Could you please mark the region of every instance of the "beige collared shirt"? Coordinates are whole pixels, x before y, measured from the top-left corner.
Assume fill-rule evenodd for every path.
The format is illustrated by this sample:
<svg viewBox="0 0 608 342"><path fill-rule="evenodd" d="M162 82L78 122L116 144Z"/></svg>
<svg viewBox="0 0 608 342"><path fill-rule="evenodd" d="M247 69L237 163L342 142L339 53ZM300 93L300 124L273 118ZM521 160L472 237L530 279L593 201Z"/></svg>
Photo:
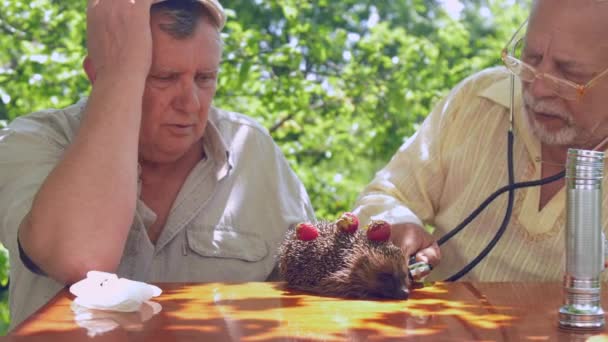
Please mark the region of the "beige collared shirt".
<svg viewBox="0 0 608 342"><path fill-rule="evenodd" d="M147 282L165 282L264 281L274 268L276 250L289 226L295 223L313 219L314 215L307 193L279 149L264 128L245 116L212 108L203 141L206 158L198 163L187 178L173 205L165 226L155 245L150 242L146 230L155 220L156 214L138 199L134 221L130 230L118 272L119 276ZM63 110L41 112L15 119L6 130L0 131L0 239L10 252L11 260L9 300L13 327L50 299L63 286L49 278L34 274L21 261L18 254L17 231L19 224L31 206L32 199L44 179L57 163L77 131L84 105L84 101Z"/></svg>
<svg viewBox="0 0 608 342"><path fill-rule="evenodd" d="M439 238L456 226L493 192L507 184L507 134L509 126L510 82L506 68L496 68L486 70L465 80L437 105L416 134L405 143L362 193L356 204L356 212L365 224L371 218L399 222L427 223L436 227L434 237ZM462 280L491 281L561 281L565 263L564 221L565 193L563 189L552 198L543 209L539 210L540 187L517 189L511 220L504 235L489 255ZM457 272L478 255L496 233L505 215L508 193L498 198L467 227L441 247L442 257L440 265L431 273L430 279L441 280ZM535 180L541 178L540 143L531 132L521 106L520 85L517 84L515 103L515 120L514 169L516 182ZM606 207L608 191L604 191L603 206ZM608 189L608 176L604 181L604 189ZM607 223L605 214L603 226Z"/></svg>

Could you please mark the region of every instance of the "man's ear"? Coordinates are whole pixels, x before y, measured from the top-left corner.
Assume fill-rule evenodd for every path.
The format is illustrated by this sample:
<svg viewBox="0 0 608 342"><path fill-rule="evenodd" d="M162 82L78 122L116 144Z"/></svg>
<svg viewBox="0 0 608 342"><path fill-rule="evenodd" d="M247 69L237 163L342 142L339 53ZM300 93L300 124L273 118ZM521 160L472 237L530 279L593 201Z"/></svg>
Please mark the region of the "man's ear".
<svg viewBox="0 0 608 342"><path fill-rule="evenodd" d="M93 62L89 56L86 56L84 60L83 61L83 68L91 84L94 84L95 79L96 75L95 69L93 63Z"/></svg>

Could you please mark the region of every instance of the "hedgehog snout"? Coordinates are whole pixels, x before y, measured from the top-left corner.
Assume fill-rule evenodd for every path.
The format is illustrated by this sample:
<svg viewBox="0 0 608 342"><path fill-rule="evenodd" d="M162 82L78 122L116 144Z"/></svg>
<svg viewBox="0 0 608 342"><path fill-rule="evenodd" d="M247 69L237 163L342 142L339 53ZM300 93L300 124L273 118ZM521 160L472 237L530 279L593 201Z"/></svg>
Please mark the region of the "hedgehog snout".
<svg viewBox="0 0 608 342"><path fill-rule="evenodd" d="M389 292L385 296L389 298L400 299L408 299L409 295L409 290L405 285L401 285L401 286L391 288Z"/></svg>
<svg viewBox="0 0 608 342"><path fill-rule="evenodd" d="M408 299L409 295L409 290L407 287L403 286L395 293L395 294L394 298L401 299Z"/></svg>
<svg viewBox="0 0 608 342"><path fill-rule="evenodd" d="M399 274L386 273L382 273L378 275L379 291L378 295L385 298L406 299L409 297L409 289L406 282L405 277L399 275Z"/></svg>

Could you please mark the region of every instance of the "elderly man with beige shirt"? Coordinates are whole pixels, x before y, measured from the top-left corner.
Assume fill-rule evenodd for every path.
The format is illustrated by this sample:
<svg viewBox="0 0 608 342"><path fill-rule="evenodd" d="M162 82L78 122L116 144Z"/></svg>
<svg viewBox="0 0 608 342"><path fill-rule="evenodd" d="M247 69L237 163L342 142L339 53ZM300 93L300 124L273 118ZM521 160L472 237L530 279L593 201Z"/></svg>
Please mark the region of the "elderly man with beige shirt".
<svg viewBox="0 0 608 342"><path fill-rule="evenodd" d="M88 53L83 66L92 84L90 97L68 108L40 112L17 118L0 135L0 239L11 253L10 300L12 328L46 302L62 287L83 278L88 270L113 271L122 277L148 282L264 281L274 270L276 249L290 225L315 218L306 191L265 129L249 118L211 106L216 87L222 47L219 33L225 22L224 10L216 0L98 0L88 2Z"/></svg>

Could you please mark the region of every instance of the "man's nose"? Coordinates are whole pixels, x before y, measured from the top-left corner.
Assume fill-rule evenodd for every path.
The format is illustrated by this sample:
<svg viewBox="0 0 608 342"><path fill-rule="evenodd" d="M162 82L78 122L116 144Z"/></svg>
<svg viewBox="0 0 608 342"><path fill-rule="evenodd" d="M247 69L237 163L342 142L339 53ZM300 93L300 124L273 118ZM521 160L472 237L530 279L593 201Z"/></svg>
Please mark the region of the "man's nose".
<svg viewBox="0 0 608 342"><path fill-rule="evenodd" d="M529 86L531 95L538 98L556 96L555 90L554 88L553 81L548 79L542 75L536 74L534 79L530 82Z"/></svg>
<svg viewBox="0 0 608 342"><path fill-rule="evenodd" d="M529 86L530 94L537 98L544 97L556 96L555 89L555 82L546 76L551 72L551 68L548 60L543 60L539 66L536 69L534 76L534 79L530 82Z"/></svg>
<svg viewBox="0 0 608 342"><path fill-rule="evenodd" d="M191 113L197 113L200 109L200 105L199 94L198 89L196 85L193 81L189 81L183 83L176 101L178 109L184 112Z"/></svg>

